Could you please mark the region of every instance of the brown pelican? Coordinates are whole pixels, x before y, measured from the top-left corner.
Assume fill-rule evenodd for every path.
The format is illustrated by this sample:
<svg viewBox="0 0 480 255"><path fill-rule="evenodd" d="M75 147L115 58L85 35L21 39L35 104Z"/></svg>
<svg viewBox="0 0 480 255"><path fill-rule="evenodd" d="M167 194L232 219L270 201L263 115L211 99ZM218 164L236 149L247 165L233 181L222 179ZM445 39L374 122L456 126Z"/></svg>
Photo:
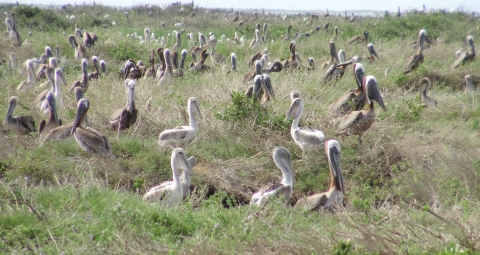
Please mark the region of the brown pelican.
<svg viewBox="0 0 480 255"><path fill-rule="evenodd" d="M304 33L299 32L295 33L292 39L295 41L300 41L301 37L306 36L304 37L308 37L309 35L309 33Z"/></svg>
<svg viewBox="0 0 480 255"><path fill-rule="evenodd" d="M150 43L150 30L149 28L145 28L144 31L145 43Z"/></svg>
<svg viewBox="0 0 480 255"><path fill-rule="evenodd" d="M314 146L318 146L324 142L325 136L321 131L307 127L299 127L299 121L302 115L304 108L304 101L300 98L296 98L292 100L292 101L285 120L286 121L294 117L291 128L291 135L296 144L302 149L303 154L304 156L305 152Z"/></svg>
<svg viewBox="0 0 480 255"><path fill-rule="evenodd" d="M75 59L83 59L88 57L87 54L85 46L81 44L78 44L75 38L75 36L71 35L70 34L69 41L69 42L74 50L74 53Z"/></svg>
<svg viewBox="0 0 480 255"><path fill-rule="evenodd" d="M234 18L233 17L232 22L237 22L239 18L238 11L236 11Z"/></svg>
<svg viewBox="0 0 480 255"><path fill-rule="evenodd" d="M194 139L198 131L198 124L195 118L195 114L199 115L200 118L202 118L199 108L198 100L194 97L190 97L188 101L189 126L180 126L173 129L168 129L162 132L159 136L159 142L160 146L184 147Z"/></svg>
<svg viewBox="0 0 480 255"><path fill-rule="evenodd" d="M235 53L231 53L231 72L235 72L237 71L236 66L236 62L237 62L236 58L236 54Z"/></svg>
<svg viewBox="0 0 480 255"><path fill-rule="evenodd" d="M202 56L201 61L196 63L192 62L190 65L190 71L193 72L203 72L208 70L210 68L204 64L206 60L206 59L209 55L207 52L207 50L203 50L202 52Z"/></svg>
<svg viewBox="0 0 480 255"><path fill-rule="evenodd" d="M211 58L213 63L221 63L225 62L225 58L219 54L214 52L217 44L217 39L215 39L215 38L210 41L211 45L212 43L210 57Z"/></svg>
<svg viewBox="0 0 480 255"><path fill-rule="evenodd" d="M146 70L135 62L133 59L129 59L123 64L122 75L123 79L128 79L126 78L135 79L139 79L144 75Z"/></svg>
<svg viewBox="0 0 480 255"><path fill-rule="evenodd" d="M19 32L17 31L16 20L16 15L13 11L12 13L11 27L10 34L10 38L11 42L14 47L20 47L22 43L21 40Z"/></svg>
<svg viewBox="0 0 480 255"><path fill-rule="evenodd" d="M354 42L358 42L359 41L363 43L368 42L368 38L369 34L368 31L364 30L363 29L362 35L357 35L350 38L347 42L347 44L350 44Z"/></svg>
<svg viewBox="0 0 480 255"><path fill-rule="evenodd" d="M330 80L335 80L333 86L335 86L338 79L342 78L347 67L354 62L355 62L356 59L350 59L349 61L339 64L334 64L329 67L325 72L323 78L324 81L327 82L332 81Z"/></svg>
<svg viewBox="0 0 480 255"><path fill-rule="evenodd" d="M256 62L255 60L255 69L252 70L246 74L245 74L243 82L244 84L248 84L250 82L254 79L256 75L263 74L269 74L272 72L280 72L283 68L283 64L279 61L275 61L271 63L269 67L262 69L262 65L261 61L257 60Z"/></svg>
<svg viewBox="0 0 480 255"><path fill-rule="evenodd" d="M49 46L46 46L45 49L46 60L45 63L40 64L37 68L36 74L35 76L40 79L46 78L46 74L44 72L48 67L57 68L58 64L57 61L59 60L53 57L51 49ZM47 61L48 59L48 63Z"/></svg>
<svg viewBox="0 0 480 255"><path fill-rule="evenodd" d="M261 52L257 52L257 53L251 56L248 60L248 67L252 67L250 66L254 65L255 61L260 59L262 56Z"/></svg>
<svg viewBox="0 0 480 255"><path fill-rule="evenodd" d="M180 34L179 32L175 32L176 42L171 48L172 52L179 52L181 49L181 39Z"/></svg>
<svg viewBox="0 0 480 255"><path fill-rule="evenodd" d="M71 133L74 122L70 122L70 123L57 127L49 131L46 135L43 140L41 140L40 139L42 146L44 142L49 141L58 141L62 140L71 136ZM83 100L84 94L83 89L80 87L75 87L74 92L75 97L77 104L82 98ZM88 120L87 115L85 115L82 120L81 126L87 126L88 124Z"/></svg>
<svg viewBox="0 0 480 255"><path fill-rule="evenodd" d="M81 30L78 25L79 24L75 24L75 35L77 38L77 39L81 41L83 39L83 35Z"/></svg>
<svg viewBox="0 0 480 255"><path fill-rule="evenodd" d="M337 133L341 135L349 136L354 135L359 135L360 145L362 142L361 137L365 131L369 129L375 120L374 103L373 101L377 101L382 108L386 111L386 107L385 106L378 87L377 82L374 76L368 76L364 78L363 84L364 92L366 96L366 100L369 106L367 109L360 111L353 111L343 117L338 127Z"/></svg>
<svg viewBox="0 0 480 255"><path fill-rule="evenodd" d="M325 144L325 149L330 172L330 187L328 191L299 199L295 205L293 209L299 209L311 211L315 211L321 209L332 211L332 207L339 206L344 206L344 196L346 193L346 189L343 176L340 158L341 147L337 140L328 140Z"/></svg>
<svg viewBox="0 0 480 255"><path fill-rule="evenodd" d="M323 63L322 68L324 69L331 66L332 65L336 64L334 63L340 63L340 61L338 58L335 45L331 40L328 45L328 47L330 54L330 60ZM335 61L336 59L336 62Z"/></svg>
<svg viewBox="0 0 480 255"><path fill-rule="evenodd" d="M270 78L269 78L268 74L265 74L261 75L256 75L254 79L254 85L252 85L247 89L245 94L247 98L251 98L253 96L254 100L258 100L261 99L261 104L263 104L268 101L270 101L270 98L274 98L275 95L272 87Z"/></svg>
<svg viewBox="0 0 480 255"><path fill-rule="evenodd" d="M323 25L323 29L326 30L329 28L329 19L327 16L327 22Z"/></svg>
<svg viewBox="0 0 480 255"><path fill-rule="evenodd" d="M158 48L156 52L159 57L160 61L160 64L157 64L155 65L156 69L156 75L157 79L159 79L163 76L166 66L166 64L164 56L164 49L162 48Z"/></svg>
<svg viewBox="0 0 480 255"><path fill-rule="evenodd" d="M100 60L100 69L103 74L107 74L107 64L105 60Z"/></svg>
<svg viewBox="0 0 480 255"><path fill-rule="evenodd" d="M110 127L114 130L122 130L127 129L136 122L138 111L135 107L134 100L134 88L136 84L135 80L129 80L127 84L127 91L128 105L124 108L118 109L111 114L110 119Z"/></svg>
<svg viewBox="0 0 480 255"><path fill-rule="evenodd" d="M85 93L88 88L88 76L87 69L88 63L87 59L83 58L81 64L82 72L81 77L80 79L73 82L71 86L71 90L72 90L76 87L82 87Z"/></svg>
<svg viewBox="0 0 480 255"><path fill-rule="evenodd" d="M174 71L174 75L178 77L182 77L184 73L185 61L187 54L187 50L185 49L183 49L181 53L182 54L181 57L179 66L176 71L175 69Z"/></svg>
<svg viewBox="0 0 480 255"><path fill-rule="evenodd" d="M78 145L85 151L89 153L104 155L113 159L117 158L113 154L107 138L97 130L90 127L83 128L81 124L83 119L89 108L89 100L84 98L79 101L77 107L77 111L71 131L70 133L74 135Z"/></svg>
<svg viewBox="0 0 480 255"><path fill-rule="evenodd" d="M25 135L36 131L35 126L35 122L32 116L12 116L14 110L18 104L19 98L13 95L9 100L9 106L3 124L5 128L14 132L21 135Z"/></svg>
<svg viewBox="0 0 480 255"><path fill-rule="evenodd" d="M473 92L475 89L473 82L472 77L471 75L467 75L464 77L466 84L465 89L465 93Z"/></svg>
<svg viewBox="0 0 480 255"><path fill-rule="evenodd" d="M207 44L205 44L205 38L203 34L201 33L199 33L199 38L200 46L195 46L190 49L191 54L192 56L193 62L195 62L197 61L196 56L201 55L203 56L203 51L210 48L212 45L211 41Z"/></svg>
<svg viewBox="0 0 480 255"><path fill-rule="evenodd" d="M154 62L155 54L155 50L151 50L150 58L149 63L150 61L150 68L147 69L145 73L144 78L145 79L149 77L155 77L156 75L155 60Z"/></svg>
<svg viewBox="0 0 480 255"><path fill-rule="evenodd" d="M287 35L286 33L283 37L282 35L283 40L288 41L290 38L290 34L292 26L293 25L289 25L287 29Z"/></svg>
<svg viewBox="0 0 480 255"><path fill-rule="evenodd" d="M97 56L93 56L92 59L93 64L95 71L90 73L88 73L88 80L92 80L93 79L97 80L99 76L100 70L100 68L98 58Z"/></svg>
<svg viewBox="0 0 480 255"><path fill-rule="evenodd" d="M290 49L291 54L290 58L286 60L282 63L283 69L287 70L292 69L296 69L299 65L298 54L296 54L295 49L296 45L295 41L292 41L289 46L289 51Z"/></svg>
<svg viewBox="0 0 480 255"><path fill-rule="evenodd" d="M173 80L173 69L171 59L170 51L169 49L165 49L164 52L164 56L166 63L166 65L165 70L163 75L160 79L158 83L158 86L162 86L170 84Z"/></svg>
<svg viewBox="0 0 480 255"><path fill-rule="evenodd" d="M376 57L378 60L379 58L377 54L373 45L374 44L369 43L367 46L367 48L369 55L369 59L370 61L374 61L374 57Z"/></svg>
<svg viewBox="0 0 480 255"><path fill-rule="evenodd" d="M437 101L433 99L427 95L427 92L430 86L430 82L429 78L425 77L426 78L423 78L419 81L420 89L419 88L420 94L420 101L421 101L426 104L424 105L427 107L437 107Z"/></svg>
<svg viewBox="0 0 480 255"><path fill-rule="evenodd" d="M171 160L171 164L173 180L167 183L154 187L143 196L143 200L148 201L154 200L159 202L168 206L175 206L179 204L182 200L184 196L183 188L178 172L178 168L182 168L184 172L190 172L192 171L187 158L185 151L181 148L176 148L172 151Z"/></svg>
<svg viewBox="0 0 480 255"><path fill-rule="evenodd" d="M26 64L27 80L22 82L17 86L17 90L20 91L33 87L35 84L34 64L32 60L27 60Z"/></svg>
<svg viewBox="0 0 480 255"><path fill-rule="evenodd" d="M85 29L83 39L84 45L88 48L92 48L90 47L94 46L94 42L95 42L93 38L92 38L90 33L88 33Z"/></svg>
<svg viewBox="0 0 480 255"><path fill-rule="evenodd" d="M427 32L423 29L419 31L419 36L417 45L417 49L414 55L410 57L406 60L404 72L405 74L409 73L414 70L419 66L419 64L423 62L424 58L423 54L424 46L424 41L431 43L429 38L427 37L426 33Z"/></svg>
<svg viewBox="0 0 480 255"><path fill-rule="evenodd" d="M262 187L259 192L257 192L252 196L250 204L253 205L260 206L266 203L270 198L274 198L283 195L284 197L284 203L287 204L290 199L295 181L294 173L291 162L291 157L289 152L287 148L281 147L275 147L272 154L274 161L276 165L282 172L282 179L280 183L275 183L275 184Z"/></svg>
<svg viewBox="0 0 480 255"><path fill-rule="evenodd" d="M343 115L352 110L357 111L363 109L365 102L365 94L363 90L363 85L362 85L365 73L364 66L360 63L356 63L353 68L354 75L357 85L357 89L350 90L350 91L338 98L331 104L329 108L329 112L332 116L337 117L343 116Z"/></svg>
<svg viewBox="0 0 480 255"><path fill-rule="evenodd" d="M256 49L261 46L262 42L261 36L260 35L260 31L259 29L255 29L255 39L252 40L249 45L249 48L254 49Z"/></svg>
<svg viewBox="0 0 480 255"><path fill-rule="evenodd" d="M62 125L62 121L58 118L57 110L56 110L54 93L50 91L48 91L46 98L47 107L48 107L50 114L49 118L46 121L45 119L40 122L38 131L39 139L42 140L46 136L49 131L53 129Z"/></svg>
<svg viewBox="0 0 480 255"><path fill-rule="evenodd" d="M460 54L455 61L451 67L451 69L457 68L459 66L464 64L465 62L474 60L476 56L474 43L473 38L473 37L469 35L469 36L466 37L466 40L470 48L470 51L465 51L465 52Z"/></svg>

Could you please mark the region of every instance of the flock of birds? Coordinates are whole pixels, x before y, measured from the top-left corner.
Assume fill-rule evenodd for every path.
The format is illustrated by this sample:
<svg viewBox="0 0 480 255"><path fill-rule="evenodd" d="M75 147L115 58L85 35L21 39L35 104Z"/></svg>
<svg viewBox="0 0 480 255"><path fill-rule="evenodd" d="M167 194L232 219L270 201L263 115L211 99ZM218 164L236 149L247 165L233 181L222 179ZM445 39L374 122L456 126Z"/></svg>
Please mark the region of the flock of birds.
<svg viewBox="0 0 480 255"><path fill-rule="evenodd" d="M106 62L93 55L92 60L95 71L88 74L88 48L93 48L98 39L96 34L83 31L76 25L74 35L69 36L68 40L72 47L75 59L80 60L82 72L77 80L72 83L71 87L77 103L76 115L73 122L64 125L58 115L58 110L63 106L62 87L67 85L62 70L59 66L60 48L56 46L56 56L53 56L51 48L47 46L41 58L25 60L21 74L27 74L27 80L21 83L17 88L19 92L34 88L37 80L46 78L48 81L38 87L51 85L51 89L46 89L37 96L36 101L37 108L50 116L40 122L38 133L40 143L60 141L73 135L79 146L86 152L116 158L106 137L99 131L89 126L88 113L90 102L84 95L88 88L88 80L97 79L106 71ZM329 108L329 114L339 121L337 133L346 136L358 135L361 144L363 134L371 127L375 120L375 102L386 112L386 108L376 78L367 74L362 61L372 62L379 58L373 44L368 43L369 32L365 30L360 35L350 38L346 43L360 43L365 45L369 55L356 55L347 60L345 50L336 50L335 40L338 34L338 27L334 27L334 37L328 44L330 58L321 65L324 70L323 81L335 84L345 73L350 64L357 86L333 101ZM189 72L204 72L214 69L205 63L209 56L213 64L223 64L227 59L214 51L218 41L212 34L208 43L202 33L198 33L198 46L194 46L190 50L182 49L181 32L175 32L175 44L168 48L160 48L151 51L149 65L130 59L123 64L119 75L124 83L127 101L126 106L113 112L110 117L110 128L118 131L130 128L137 120L138 111L135 106L135 87L139 79L153 78L158 81L158 86L166 86L179 77L183 77L187 54L191 54L193 61L189 66ZM297 91L291 91L291 104L286 115L286 120L293 119L291 130L291 137L301 149L304 157L307 150L324 145L330 172L330 187L328 191L299 199L294 207L308 210L329 209L343 205L346 192L340 159L341 146L337 140L327 140L322 131L299 125L305 104ZM166 130L159 134L159 142L160 146L173 148L171 162L173 180L164 182L148 191L143 198L149 201L158 201L171 206L179 204L190 193L190 176L196 163L195 157L188 158L184 149L197 135L199 127L195 116L202 118L199 101L194 97L189 97L188 102L189 125ZM276 72L305 68L315 71L315 62L312 56L308 58L308 66L303 68L296 49L298 40L303 36L310 36L318 30L291 35L291 25L287 32L280 40L293 40L289 45L290 57L283 61L268 62L268 49L258 52L248 59L248 66L253 69L244 76L243 83L249 85L244 94L253 100L258 100L262 103L269 101L275 97L271 80L269 76ZM290 200L295 180L289 151L283 147L276 147L273 151L273 160L282 173L283 177L280 183L266 186L252 196L251 204L260 206L272 198L282 198L287 205ZM13 116L14 109L19 104L19 97L13 95L9 101L9 106L3 123L4 127L20 135L25 135L36 131L35 122L32 116ZM418 32L415 54L406 60L404 73L407 74L415 70L424 60L425 43L433 44L423 29ZM455 68L468 61L472 61L476 57L473 38L467 35L466 40L471 50L459 54L451 68ZM267 25L256 24L255 29L255 37L248 47L255 50L262 46L267 37ZM15 13L11 13L11 18L5 20L13 47L22 47L20 36L16 29ZM428 107L435 107L437 102L426 95L431 81L425 78L420 81L421 98ZM228 72L237 72L237 56L233 52L230 56L231 68L222 68ZM149 44L150 29L144 28L144 38ZM190 33L186 37L193 42L195 37ZM472 87L471 76L467 76L467 83ZM15 62L15 56L11 54L11 63ZM238 20L238 11L233 18ZM158 55L159 63L154 62ZM312 15L312 20L319 18ZM236 34L234 40L239 41Z"/></svg>

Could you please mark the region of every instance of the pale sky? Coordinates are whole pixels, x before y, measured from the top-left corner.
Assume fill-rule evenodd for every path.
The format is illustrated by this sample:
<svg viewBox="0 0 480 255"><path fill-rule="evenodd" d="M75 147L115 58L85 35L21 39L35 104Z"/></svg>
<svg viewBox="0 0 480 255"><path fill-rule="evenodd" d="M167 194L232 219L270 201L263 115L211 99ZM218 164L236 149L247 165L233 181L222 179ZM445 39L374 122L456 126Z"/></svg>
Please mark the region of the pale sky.
<svg viewBox="0 0 480 255"><path fill-rule="evenodd" d="M288 1L278 0L194 0L195 4L201 7L216 8L221 8L262 9L307 10L312 10L325 11L327 7L331 11L358 10L366 10L383 11L387 10L393 12L400 6L402 11L412 9L422 9L422 4L425 4L427 9L438 9L457 10L457 8L467 12L480 10L480 0L461 0L457 1L453 0L404 0L396 1L374 0L339 0L329 1L297 0ZM163 6L176 1L169 0L159 0L155 1L149 0L95 0L97 4L101 4L111 6L117 6L130 7L134 5L145 4L150 4ZM93 3L93 0L44 0L41 4L49 4L60 5L69 3L72 4L75 2L80 5L84 2L87 4ZM38 2L35 0L19 0L19 2L25 4ZM8 2L13 3L17 0L0 0L5 3ZM182 1L189 4L192 0Z"/></svg>

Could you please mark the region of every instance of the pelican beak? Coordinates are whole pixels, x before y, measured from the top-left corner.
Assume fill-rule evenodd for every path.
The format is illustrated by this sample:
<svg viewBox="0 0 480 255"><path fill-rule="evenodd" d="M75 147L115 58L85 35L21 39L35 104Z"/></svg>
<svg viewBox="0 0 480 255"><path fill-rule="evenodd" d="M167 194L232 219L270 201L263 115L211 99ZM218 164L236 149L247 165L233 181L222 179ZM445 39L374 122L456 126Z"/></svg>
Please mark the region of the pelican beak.
<svg viewBox="0 0 480 255"><path fill-rule="evenodd" d="M57 75L58 73L58 78L62 81L64 86L66 86L67 85L65 77L61 68L57 68L56 71Z"/></svg>
<svg viewBox="0 0 480 255"><path fill-rule="evenodd" d="M78 102L77 107L77 112L75 117L74 122L72 129L71 134L74 134L76 130L76 129L80 124L86 113L89 107L89 101L86 99L82 99Z"/></svg>
<svg viewBox="0 0 480 255"><path fill-rule="evenodd" d="M364 90L366 94L368 100L366 101L370 102L372 100L376 101L381 106L383 110L387 110L386 108L380 92L375 77L371 76L368 76L364 78Z"/></svg>
<svg viewBox="0 0 480 255"><path fill-rule="evenodd" d="M346 188L344 183L344 179L342 171L342 168L340 160L340 147L339 143L335 140L329 140L326 144L325 142L326 151L330 166L333 176L335 184L335 186L341 190L344 195L346 194Z"/></svg>
<svg viewBox="0 0 480 255"><path fill-rule="evenodd" d="M293 100L289 109L287 113L287 115L285 121L290 120L288 119L294 118L300 113L302 101L300 98L297 98Z"/></svg>
<svg viewBox="0 0 480 255"><path fill-rule="evenodd" d="M354 69L354 76L358 86L359 90L363 90L363 85L362 83L364 79L364 69L362 64L360 63L356 63L354 66L353 71Z"/></svg>

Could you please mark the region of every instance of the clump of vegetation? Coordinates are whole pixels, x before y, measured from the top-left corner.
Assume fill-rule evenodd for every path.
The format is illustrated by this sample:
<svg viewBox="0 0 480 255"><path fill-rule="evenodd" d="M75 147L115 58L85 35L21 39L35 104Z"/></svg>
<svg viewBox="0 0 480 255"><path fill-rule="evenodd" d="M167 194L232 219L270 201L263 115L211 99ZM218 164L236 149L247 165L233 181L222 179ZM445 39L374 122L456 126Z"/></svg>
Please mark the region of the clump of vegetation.
<svg viewBox="0 0 480 255"><path fill-rule="evenodd" d="M58 14L59 13L49 9L43 9L26 5L21 5L14 8L15 13L16 11L17 18L17 22L23 26L39 29L39 28L47 32L57 31L60 29L65 30L74 24L68 19L66 19Z"/></svg>

